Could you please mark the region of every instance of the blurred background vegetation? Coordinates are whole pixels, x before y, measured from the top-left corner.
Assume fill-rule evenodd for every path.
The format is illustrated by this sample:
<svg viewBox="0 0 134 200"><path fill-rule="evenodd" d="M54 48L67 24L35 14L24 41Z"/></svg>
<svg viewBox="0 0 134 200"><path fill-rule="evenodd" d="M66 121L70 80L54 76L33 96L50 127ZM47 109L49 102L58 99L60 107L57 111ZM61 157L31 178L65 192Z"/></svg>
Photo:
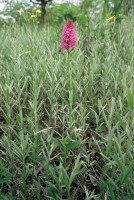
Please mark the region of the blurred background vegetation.
<svg viewBox="0 0 134 200"><path fill-rule="evenodd" d="M7 0L2 0L2 3L4 3L4 8L0 13L0 14L4 15L8 15L14 17L17 23L21 24L19 25L26 24L36 24L46 26L46 25L57 26L63 23L67 18L71 18L73 21L77 21L79 24L84 25L88 25L89 21L98 18L98 20L107 18L107 17L115 15L117 20L120 22L120 21L133 13L133 0L102 0L94 0L96 1L88 0L78 0L76 4L70 2L73 2L71 1L67 1L67 0L60 4L53 0L11 0L13 1Z"/></svg>

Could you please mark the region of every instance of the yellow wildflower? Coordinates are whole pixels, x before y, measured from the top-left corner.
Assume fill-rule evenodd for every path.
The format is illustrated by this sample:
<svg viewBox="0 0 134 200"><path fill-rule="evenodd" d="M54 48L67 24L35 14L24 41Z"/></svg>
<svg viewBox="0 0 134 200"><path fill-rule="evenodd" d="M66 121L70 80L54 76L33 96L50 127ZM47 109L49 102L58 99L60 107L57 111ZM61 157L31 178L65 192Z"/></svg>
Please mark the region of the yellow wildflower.
<svg viewBox="0 0 134 200"><path fill-rule="evenodd" d="M25 10L21 9L17 11L20 13L24 13L24 11Z"/></svg>
<svg viewBox="0 0 134 200"><path fill-rule="evenodd" d="M113 143L115 140L114 136L112 139Z"/></svg>
<svg viewBox="0 0 134 200"><path fill-rule="evenodd" d="M109 17L105 20L108 22L115 20L115 16L110 16L112 17Z"/></svg>
<svg viewBox="0 0 134 200"><path fill-rule="evenodd" d="M33 19L37 17L37 15L31 15L30 18Z"/></svg>
<svg viewBox="0 0 134 200"><path fill-rule="evenodd" d="M38 10L37 8L36 13L41 13L42 12L39 8Z"/></svg>

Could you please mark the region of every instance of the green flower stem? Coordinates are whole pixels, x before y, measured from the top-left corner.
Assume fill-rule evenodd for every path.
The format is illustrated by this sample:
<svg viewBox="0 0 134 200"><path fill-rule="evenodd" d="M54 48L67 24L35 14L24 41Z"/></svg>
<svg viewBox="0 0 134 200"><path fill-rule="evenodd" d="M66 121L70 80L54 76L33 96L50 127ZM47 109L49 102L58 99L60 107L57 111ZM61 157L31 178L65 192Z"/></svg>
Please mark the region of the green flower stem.
<svg viewBox="0 0 134 200"><path fill-rule="evenodd" d="M69 89L69 98L70 112L72 112L73 104L73 88L72 77L70 63L70 52L68 48L67 53L67 61L68 75Z"/></svg>

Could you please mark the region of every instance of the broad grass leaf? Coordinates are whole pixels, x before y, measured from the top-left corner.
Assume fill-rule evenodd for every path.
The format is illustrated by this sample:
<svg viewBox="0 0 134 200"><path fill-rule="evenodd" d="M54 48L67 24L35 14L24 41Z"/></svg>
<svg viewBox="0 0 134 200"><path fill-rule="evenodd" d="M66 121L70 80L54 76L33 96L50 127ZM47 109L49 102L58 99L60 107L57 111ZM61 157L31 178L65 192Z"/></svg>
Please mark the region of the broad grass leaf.
<svg viewBox="0 0 134 200"><path fill-rule="evenodd" d="M124 165L120 159L118 157L116 153L114 156L114 159L118 167L123 174L124 171Z"/></svg>
<svg viewBox="0 0 134 200"><path fill-rule="evenodd" d="M80 172L81 165L80 158L80 154L79 154L75 162L74 169L73 167L72 171L69 181L69 185L71 185L74 180L74 179Z"/></svg>
<svg viewBox="0 0 134 200"><path fill-rule="evenodd" d="M81 141L71 141L67 143L66 146L67 150L70 151L72 149L77 149L81 147L82 143Z"/></svg>
<svg viewBox="0 0 134 200"><path fill-rule="evenodd" d="M63 164L60 164L59 173L59 179L62 186L65 186L68 191L69 191L69 177L66 170L62 165Z"/></svg>
<svg viewBox="0 0 134 200"><path fill-rule="evenodd" d="M14 197L13 196L9 194L10 195L2 194L1 192L0 197L0 199L3 200L10 200L8 199L13 200L14 200Z"/></svg>
<svg viewBox="0 0 134 200"><path fill-rule="evenodd" d="M134 88L130 90L129 89L127 96L127 98L128 104L131 110L134 111Z"/></svg>
<svg viewBox="0 0 134 200"><path fill-rule="evenodd" d="M125 183L128 181L129 177L129 176L134 169L134 162L133 160L129 166L125 168L122 178L122 182L126 182Z"/></svg>
<svg viewBox="0 0 134 200"><path fill-rule="evenodd" d="M1 161L0 162L0 184L7 183L7 185L10 181L11 175L7 170Z"/></svg>
<svg viewBox="0 0 134 200"><path fill-rule="evenodd" d="M47 192L47 196L53 200L57 199L58 194L58 190L57 189L54 185L49 182L46 183L50 184L48 186Z"/></svg>

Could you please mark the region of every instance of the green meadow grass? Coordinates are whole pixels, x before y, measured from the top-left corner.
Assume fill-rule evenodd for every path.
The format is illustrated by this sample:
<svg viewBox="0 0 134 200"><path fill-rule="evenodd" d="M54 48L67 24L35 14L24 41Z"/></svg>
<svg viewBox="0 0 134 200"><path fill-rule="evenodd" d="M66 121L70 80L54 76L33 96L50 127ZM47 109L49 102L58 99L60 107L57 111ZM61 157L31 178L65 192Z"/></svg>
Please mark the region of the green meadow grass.
<svg viewBox="0 0 134 200"><path fill-rule="evenodd" d="M94 23L90 24L89 28L83 28L76 25L77 33L77 47L75 51L71 52L70 61L73 84L73 108L71 112L69 107L68 76L68 72L66 64L66 52L60 52L60 40L61 28L55 30L51 28L44 30L37 27L6 27L1 29L0 36L0 148L0 200L64 200L133 200L134 198L134 67L134 42L133 38L134 34L133 28L131 23L124 22L120 25L111 23L104 23L98 26Z"/></svg>

